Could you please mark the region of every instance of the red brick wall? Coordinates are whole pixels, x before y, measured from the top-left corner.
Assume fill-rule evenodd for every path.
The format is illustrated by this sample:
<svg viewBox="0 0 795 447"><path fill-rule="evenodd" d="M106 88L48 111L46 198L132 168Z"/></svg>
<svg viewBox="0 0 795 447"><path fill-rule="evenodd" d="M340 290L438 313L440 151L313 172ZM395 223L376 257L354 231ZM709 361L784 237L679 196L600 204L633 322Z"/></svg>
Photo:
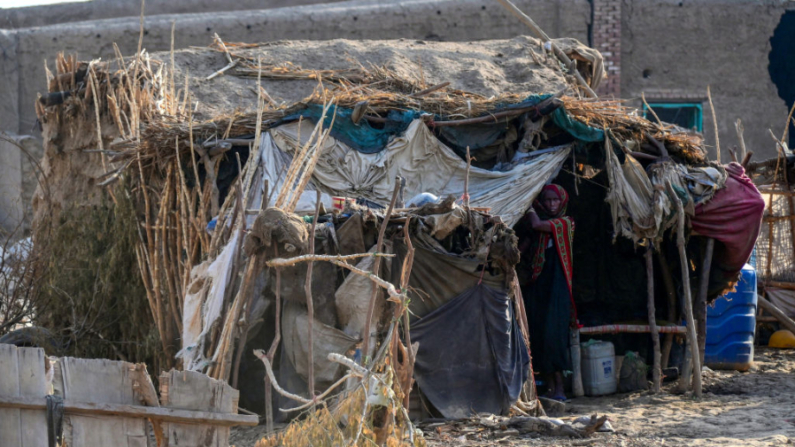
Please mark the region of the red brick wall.
<svg viewBox="0 0 795 447"><path fill-rule="evenodd" d="M607 77L596 91L599 96L620 98L621 66L621 6L622 0L593 0L593 22L592 35L593 47L603 54Z"/></svg>

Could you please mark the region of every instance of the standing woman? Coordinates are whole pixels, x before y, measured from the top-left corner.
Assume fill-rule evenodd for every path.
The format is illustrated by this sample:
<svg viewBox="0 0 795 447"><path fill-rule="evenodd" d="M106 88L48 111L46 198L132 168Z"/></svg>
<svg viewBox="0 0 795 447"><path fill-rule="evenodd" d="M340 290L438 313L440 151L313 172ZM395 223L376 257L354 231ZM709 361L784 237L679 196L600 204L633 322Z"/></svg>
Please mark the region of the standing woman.
<svg viewBox="0 0 795 447"><path fill-rule="evenodd" d="M572 370L568 353L570 328L577 325L576 311L572 294L572 248L574 225L573 219L565 215L568 201L568 194L560 185L551 184L544 187L539 196L521 221L522 231L526 236L520 241L521 259L519 267L519 279L529 323L534 372L543 374L549 385L548 397L565 401L562 372Z"/></svg>

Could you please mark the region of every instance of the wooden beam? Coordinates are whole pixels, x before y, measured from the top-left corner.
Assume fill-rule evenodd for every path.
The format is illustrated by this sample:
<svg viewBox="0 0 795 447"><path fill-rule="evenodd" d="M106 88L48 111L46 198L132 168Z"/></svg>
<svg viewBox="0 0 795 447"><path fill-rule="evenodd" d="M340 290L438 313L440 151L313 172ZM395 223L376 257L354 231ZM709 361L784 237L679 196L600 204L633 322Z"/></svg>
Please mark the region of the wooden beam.
<svg viewBox="0 0 795 447"><path fill-rule="evenodd" d="M651 329L649 325L626 324L615 324L613 325L606 325L580 328L579 333L583 335L588 335L612 333L650 333ZM657 326L658 333L682 334L686 334L687 330L685 326L676 326L667 325L663 326Z"/></svg>
<svg viewBox="0 0 795 447"><path fill-rule="evenodd" d="M795 220L795 215L789 215L785 216L767 216L763 217L763 222L770 223L772 223L782 221L788 221L793 222L791 221Z"/></svg>
<svg viewBox="0 0 795 447"><path fill-rule="evenodd" d="M784 327L794 333L795 333L795 322L790 318L780 309L768 300L760 295L758 295L758 302L759 306L776 318Z"/></svg>
<svg viewBox="0 0 795 447"><path fill-rule="evenodd" d="M194 424L203 424L217 426L235 426L239 425L256 426L260 420L257 416L199 411L172 409L161 407L148 407L133 405L101 403L87 403L65 400L63 406L65 414L120 416L124 417L153 419L163 422ZM1 396L0 401L0 408L12 408L34 410L46 410L46 402L44 398L15 397Z"/></svg>

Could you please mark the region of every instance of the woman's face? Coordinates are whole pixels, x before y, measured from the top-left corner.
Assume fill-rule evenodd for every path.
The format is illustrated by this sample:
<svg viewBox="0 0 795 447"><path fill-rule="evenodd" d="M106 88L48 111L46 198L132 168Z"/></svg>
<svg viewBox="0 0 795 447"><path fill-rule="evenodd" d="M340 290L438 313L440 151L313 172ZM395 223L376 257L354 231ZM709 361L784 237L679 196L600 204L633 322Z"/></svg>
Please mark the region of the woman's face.
<svg viewBox="0 0 795 447"><path fill-rule="evenodd" d="M550 214L555 215L559 212L561 204L561 200L555 192L547 190L542 193L542 197L541 202L542 204Z"/></svg>

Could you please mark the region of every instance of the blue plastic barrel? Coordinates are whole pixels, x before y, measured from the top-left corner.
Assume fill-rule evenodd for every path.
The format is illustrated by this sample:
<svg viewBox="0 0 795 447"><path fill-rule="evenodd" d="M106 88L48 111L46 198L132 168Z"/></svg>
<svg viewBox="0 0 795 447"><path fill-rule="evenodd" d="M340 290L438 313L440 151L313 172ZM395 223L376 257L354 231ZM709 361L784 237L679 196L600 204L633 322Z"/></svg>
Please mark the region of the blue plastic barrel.
<svg viewBox="0 0 795 447"><path fill-rule="evenodd" d="M729 293L715 301L713 306L707 306L707 332L705 352L705 364L712 369L747 371L753 362L754 346L755 320L757 308L757 293L756 270L747 263L741 271L741 277L734 292Z"/></svg>

